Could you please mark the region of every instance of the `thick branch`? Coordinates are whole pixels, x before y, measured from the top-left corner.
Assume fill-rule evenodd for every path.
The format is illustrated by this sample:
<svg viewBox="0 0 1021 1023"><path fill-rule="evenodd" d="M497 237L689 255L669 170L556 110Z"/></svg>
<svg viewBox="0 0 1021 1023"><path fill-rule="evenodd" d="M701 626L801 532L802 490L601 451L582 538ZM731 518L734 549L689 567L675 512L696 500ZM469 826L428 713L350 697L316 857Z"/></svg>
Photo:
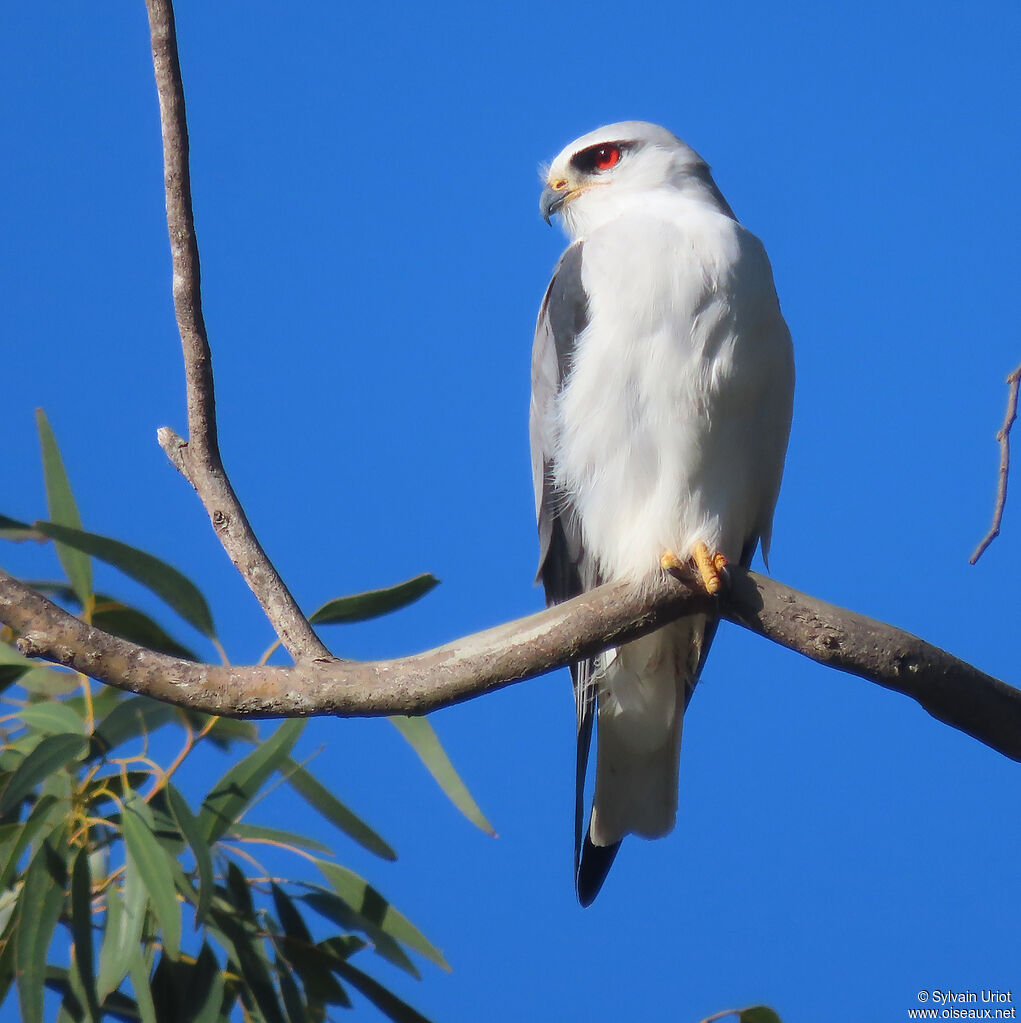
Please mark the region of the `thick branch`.
<svg viewBox="0 0 1021 1023"><path fill-rule="evenodd" d="M996 436L1000 451L997 491L992 524L989 530L969 559L969 563L974 566L987 548L999 534L1006 501L1010 459L1010 431L1016 419L1019 393L1021 382L1021 365L1009 374L1006 380L1008 387L1008 399L1004 421Z"/></svg>
<svg viewBox="0 0 1021 1023"><path fill-rule="evenodd" d="M556 607L411 657L375 662L316 661L293 667L240 667L197 664L149 651L84 624L0 571L0 620L20 632L22 652L65 664L119 688L215 714L260 717L331 715L362 716L423 713L481 696L647 632L678 617L712 609L714 603L702 593L671 577L657 576L641 594L620 583L605 585ZM810 658L911 697L936 718L968 734L1014 760L1021 761L1021 692L903 631L822 602L759 575L732 566L728 594L715 606L724 617Z"/></svg>
<svg viewBox="0 0 1021 1023"><path fill-rule="evenodd" d="M202 313L199 258L191 200L188 143L184 98L171 0L146 0L162 129L167 216L173 267L173 297L184 357L187 393L188 441L184 441L168 428L160 430L159 441L173 463L193 485L228 555L254 593L285 647L295 659L329 657L329 652L316 635L257 540L224 469L218 447L211 356Z"/></svg>

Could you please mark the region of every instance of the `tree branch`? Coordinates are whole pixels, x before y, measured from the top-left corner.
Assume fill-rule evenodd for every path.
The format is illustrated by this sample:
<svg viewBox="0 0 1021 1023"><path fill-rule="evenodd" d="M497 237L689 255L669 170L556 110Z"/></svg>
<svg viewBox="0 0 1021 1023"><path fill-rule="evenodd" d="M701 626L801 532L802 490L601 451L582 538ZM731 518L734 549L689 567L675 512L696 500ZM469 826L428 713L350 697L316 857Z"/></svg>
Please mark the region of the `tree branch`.
<svg viewBox="0 0 1021 1023"><path fill-rule="evenodd" d="M1005 378L1008 385L1008 400L1004 421L996 436L1000 449L997 493L992 524L989 530L969 559L969 563L974 565L993 541L999 534L1006 501L1010 459L1010 432L1016 418L1019 392L1021 381L1021 366L1019 366Z"/></svg>
<svg viewBox="0 0 1021 1023"><path fill-rule="evenodd" d="M162 131L167 217L172 257L174 306L184 355L187 396L188 438L187 442L166 426L158 432L158 440L174 465L194 487L226 552L256 597L285 647L295 660L330 656L257 540L223 466L217 439L212 361L201 307L200 268L191 197L187 124L173 10L171 0L146 0Z"/></svg>
<svg viewBox="0 0 1021 1023"><path fill-rule="evenodd" d="M157 654L85 624L0 570L0 619L19 632L21 652L59 662L116 687L208 713L244 717L418 715L478 697L646 633L681 616L715 610L729 620L812 659L911 697L933 716L1016 761L1021 761L1021 692L908 633L812 598L768 578L731 566L726 594L716 602L688 582L657 574L641 592L622 583L607 584L553 608L410 657L370 662L318 660L293 667L205 665Z"/></svg>

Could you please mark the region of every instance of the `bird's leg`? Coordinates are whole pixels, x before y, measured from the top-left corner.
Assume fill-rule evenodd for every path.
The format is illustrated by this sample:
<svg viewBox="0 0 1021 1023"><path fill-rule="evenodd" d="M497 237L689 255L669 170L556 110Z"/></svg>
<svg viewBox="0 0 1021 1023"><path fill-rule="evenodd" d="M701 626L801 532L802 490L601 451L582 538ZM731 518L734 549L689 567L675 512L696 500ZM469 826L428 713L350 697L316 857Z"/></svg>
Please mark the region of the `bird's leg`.
<svg viewBox="0 0 1021 1023"><path fill-rule="evenodd" d="M706 591L710 596L718 593L721 587L721 574L727 566L727 561L724 555L718 551L712 553L704 542L699 541L695 546L692 552L692 557ZM673 551L666 551L661 557L661 567L666 571L681 570L685 567L685 563L681 561Z"/></svg>

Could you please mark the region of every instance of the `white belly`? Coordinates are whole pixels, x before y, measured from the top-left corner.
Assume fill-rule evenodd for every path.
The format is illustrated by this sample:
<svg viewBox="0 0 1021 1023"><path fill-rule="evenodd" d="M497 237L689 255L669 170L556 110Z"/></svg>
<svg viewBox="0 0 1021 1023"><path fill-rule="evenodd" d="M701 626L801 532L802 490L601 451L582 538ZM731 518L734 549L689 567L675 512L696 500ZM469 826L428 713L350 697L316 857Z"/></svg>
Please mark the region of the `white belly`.
<svg viewBox="0 0 1021 1023"><path fill-rule="evenodd" d="M586 241L584 281L589 297L590 323L579 339L568 380L558 399L559 443L555 459L556 480L579 512L586 548L598 557L603 578L642 578L654 569L665 550L686 557L698 540L736 561L747 539L768 533L780 478L789 423L792 368L789 337L777 305L768 265L757 241L728 220L711 244L693 245L689 234L659 223L655 234L644 224L610 225ZM621 266L621 232L632 233L646 250ZM601 250L599 234L612 228L616 233Z"/></svg>

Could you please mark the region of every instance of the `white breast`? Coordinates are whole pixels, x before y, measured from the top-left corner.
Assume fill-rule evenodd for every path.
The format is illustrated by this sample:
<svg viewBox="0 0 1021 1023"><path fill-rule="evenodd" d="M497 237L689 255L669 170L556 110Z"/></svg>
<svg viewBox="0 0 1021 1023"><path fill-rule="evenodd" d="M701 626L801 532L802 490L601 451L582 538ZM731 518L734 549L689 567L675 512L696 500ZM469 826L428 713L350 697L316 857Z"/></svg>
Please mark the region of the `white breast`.
<svg viewBox="0 0 1021 1023"><path fill-rule="evenodd" d="M590 323L579 338L567 383L559 396L555 469L557 481L579 510L586 548L599 558L603 578L641 578L653 570L666 549L685 557L698 539L736 561L747 539L760 534L766 547L783 463L794 384L790 338L779 311L768 260L758 240L726 216L679 197L658 209L628 213L599 228L585 240L582 280L589 297Z"/></svg>

